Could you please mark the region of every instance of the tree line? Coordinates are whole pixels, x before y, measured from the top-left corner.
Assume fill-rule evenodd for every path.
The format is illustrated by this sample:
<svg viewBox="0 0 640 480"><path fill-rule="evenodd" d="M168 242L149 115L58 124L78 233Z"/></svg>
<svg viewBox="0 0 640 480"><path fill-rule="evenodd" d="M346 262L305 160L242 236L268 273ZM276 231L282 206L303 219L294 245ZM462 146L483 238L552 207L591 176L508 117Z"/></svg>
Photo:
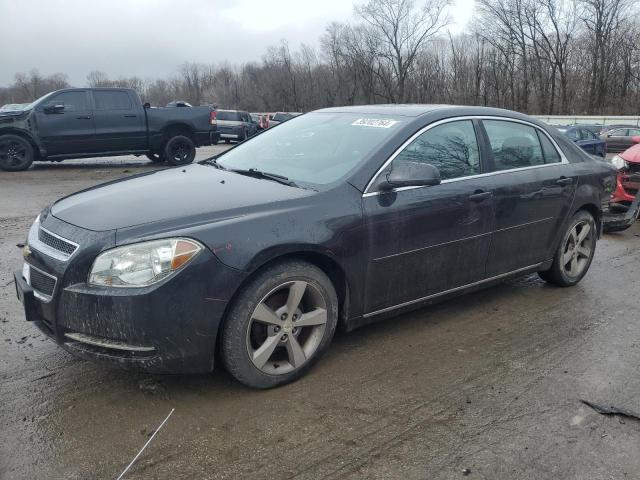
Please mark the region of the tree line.
<svg viewBox="0 0 640 480"><path fill-rule="evenodd" d="M368 0L355 5L351 20L329 24L316 47L305 45L293 50L286 41L267 48L261 60L240 65L184 63L171 78L110 78L106 72L93 71L87 76L86 87L112 86L136 88L143 100L155 105L164 105L173 100L184 100L196 105L205 104L256 111L307 111L328 106L376 103L442 103L493 106L534 114L619 115L640 113L640 2L633 0L476 0L474 17L463 33L451 34L449 30L448 0ZM44 76L35 71L18 73L13 84L0 90L0 104L31 101L49 91L69 86L68 78L62 73Z"/></svg>

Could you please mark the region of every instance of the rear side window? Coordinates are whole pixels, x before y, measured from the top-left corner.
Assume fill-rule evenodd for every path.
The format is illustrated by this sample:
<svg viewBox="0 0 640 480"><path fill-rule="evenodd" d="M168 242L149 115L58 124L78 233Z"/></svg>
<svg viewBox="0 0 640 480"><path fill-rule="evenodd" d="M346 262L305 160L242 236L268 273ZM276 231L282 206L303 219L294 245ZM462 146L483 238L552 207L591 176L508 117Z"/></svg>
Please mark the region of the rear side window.
<svg viewBox="0 0 640 480"><path fill-rule="evenodd" d="M592 140L597 138L590 130L586 129L581 129L582 137L585 140Z"/></svg>
<svg viewBox="0 0 640 480"><path fill-rule="evenodd" d="M217 118L218 120L229 121L241 121L240 114L239 112L225 111L218 111Z"/></svg>
<svg viewBox="0 0 640 480"><path fill-rule="evenodd" d="M546 135L538 130L538 136L541 144L544 157L545 164L556 163L561 163L561 158L556 148Z"/></svg>
<svg viewBox="0 0 640 480"><path fill-rule="evenodd" d="M63 92L56 95L49 99L44 105L44 107L58 105L64 105L64 111L68 112L79 111L85 111L89 110L86 92L84 91L70 91L68 92Z"/></svg>
<svg viewBox="0 0 640 480"><path fill-rule="evenodd" d="M608 132L606 133L610 136L627 136L628 129L617 129Z"/></svg>
<svg viewBox="0 0 640 480"><path fill-rule="evenodd" d="M129 96L126 92L118 91L94 91L93 94L96 106L96 110L131 110L131 102Z"/></svg>
<svg viewBox="0 0 640 480"><path fill-rule="evenodd" d="M478 144L473 123L469 120L445 123L430 129L423 133L397 155L392 164L409 162L426 163L437 167L443 180L473 175L480 172L480 158Z"/></svg>
<svg viewBox="0 0 640 480"><path fill-rule="evenodd" d="M535 128L530 126L514 122L504 121L485 120L483 121L489 140L493 154L494 164L495 170L506 170L541 165L545 163L541 145Z"/></svg>

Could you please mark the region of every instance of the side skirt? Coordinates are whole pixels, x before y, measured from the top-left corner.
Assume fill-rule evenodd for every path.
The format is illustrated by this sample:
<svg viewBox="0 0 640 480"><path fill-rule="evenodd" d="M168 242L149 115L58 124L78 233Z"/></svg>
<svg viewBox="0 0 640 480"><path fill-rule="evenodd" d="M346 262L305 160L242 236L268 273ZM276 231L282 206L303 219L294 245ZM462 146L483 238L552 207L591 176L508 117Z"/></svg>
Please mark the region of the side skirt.
<svg viewBox="0 0 640 480"><path fill-rule="evenodd" d="M478 281L471 284L461 286L430 295L372 312L367 313L360 317L350 319L345 322L345 330L349 331L411 311L448 300L455 297L487 288L501 283L509 279L545 270L550 267L552 260L547 261Z"/></svg>

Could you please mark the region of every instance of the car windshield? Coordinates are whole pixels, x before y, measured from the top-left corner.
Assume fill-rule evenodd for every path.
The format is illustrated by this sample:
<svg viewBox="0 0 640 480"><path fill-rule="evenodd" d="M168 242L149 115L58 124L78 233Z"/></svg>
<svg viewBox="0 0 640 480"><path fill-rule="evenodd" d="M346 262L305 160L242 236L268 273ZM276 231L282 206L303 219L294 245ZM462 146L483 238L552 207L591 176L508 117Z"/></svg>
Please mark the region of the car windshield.
<svg viewBox="0 0 640 480"><path fill-rule="evenodd" d="M365 160L368 155L397 131L403 122L402 117L387 115L318 112L297 117L272 129L268 129L256 137L226 152L219 157L217 163L228 169L254 169L283 176L295 182L316 185L332 183L340 179Z"/></svg>

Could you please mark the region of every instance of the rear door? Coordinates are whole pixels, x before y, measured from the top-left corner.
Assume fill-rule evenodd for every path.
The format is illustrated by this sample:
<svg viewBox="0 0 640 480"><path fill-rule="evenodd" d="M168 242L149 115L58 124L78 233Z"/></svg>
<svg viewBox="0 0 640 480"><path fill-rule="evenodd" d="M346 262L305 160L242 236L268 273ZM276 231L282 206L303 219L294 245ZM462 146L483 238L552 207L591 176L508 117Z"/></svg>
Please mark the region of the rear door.
<svg viewBox="0 0 640 480"><path fill-rule="evenodd" d="M495 227L487 264L487 276L494 276L537 265L547 259L549 248L555 240L556 232L561 229L569 213L576 187L577 177L568 161L562 157L555 145L546 132L534 125L519 121L486 119L482 121L491 151L495 201Z"/></svg>
<svg viewBox="0 0 640 480"><path fill-rule="evenodd" d="M139 100L131 97L130 92L123 90L97 89L92 91L95 108L94 112L96 135L97 152L131 151L147 149L147 135L143 112L139 109Z"/></svg>
<svg viewBox="0 0 640 480"><path fill-rule="evenodd" d="M93 151L95 143L95 130L92 110L87 90L74 90L57 93L36 108L36 121L39 135L48 155L80 154ZM61 106L61 108L55 110L48 110L48 107Z"/></svg>
<svg viewBox="0 0 640 480"><path fill-rule="evenodd" d="M491 178L482 175L481 156L473 120L454 120L430 127L418 134L396 154L392 161L377 177L382 178L399 162L422 162L432 164L439 169L443 182L438 186L400 188L389 191L380 191L375 186L375 181L363 198L363 205L371 252L366 279L366 311L372 314L481 280L485 275L485 266L490 243L493 218L493 204Z"/></svg>

